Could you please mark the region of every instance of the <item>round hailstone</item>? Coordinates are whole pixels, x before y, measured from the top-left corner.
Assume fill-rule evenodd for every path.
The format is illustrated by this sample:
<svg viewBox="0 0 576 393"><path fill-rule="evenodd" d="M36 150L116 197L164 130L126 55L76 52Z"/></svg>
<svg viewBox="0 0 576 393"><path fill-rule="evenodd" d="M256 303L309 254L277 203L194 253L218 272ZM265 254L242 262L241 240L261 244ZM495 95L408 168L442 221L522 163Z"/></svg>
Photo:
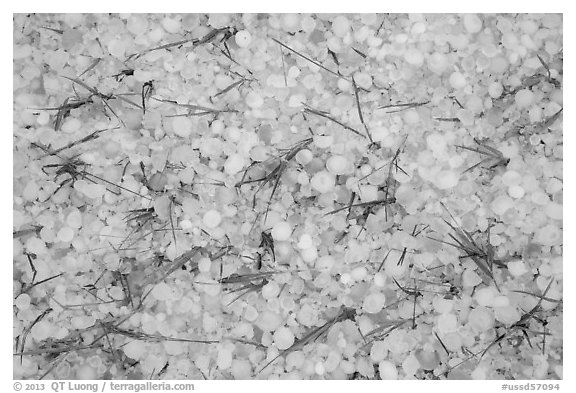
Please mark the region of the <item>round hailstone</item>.
<svg viewBox="0 0 576 393"><path fill-rule="evenodd" d="M497 307L494 310L495 314L495 318L500 322L507 325L510 325L516 322L518 322L521 316L516 307L509 305L505 306Z"/></svg>
<svg viewBox="0 0 576 393"><path fill-rule="evenodd" d="M73 133L77 131L81 128L82 124L82 123L79 119L75 118L69 118L69 119L65 121L61 128L62 131L66 133Z"/></svg>
<svg viewBox="0 0 576 393"><path fill-rule="evenodd" d="M455 332L459 326L458 321L455 315L451 313L446 313L438 316L437 319L436 326L439 332L443 334L451 332Z"/></svg>
<svg viewBox="0 0 576 393"><path fill-rule="evenodd" d="M158 300L160 301L164 301L172 299L173 294L172 289L168 284L162 282L156 285L151 292L152 296Z"/></svg>
<svg viewBox="0 0 576 393"><path fill-rule="evenodd" d="M489 309L485 307L478 307L469 312L468 320L473 329L479 332L484 332L489 329L493 327L495 321L493 313Z"/></svg>
<svg viewBox="0 0 576 393"><path fill-rule="evenodd" d="M356 82L357 86L361 88L368 89L372 86L372 76L369 74L365 72L356 72L354 75L354 81Z"/></svg>
<svg viewBox="0 0 576 393"><path fill-rule="evenodd" d="M515 95L515 102L519 108L525 108L529 107L533 104L534 100L534 93L528 89L520 89Z"/></svg>
<svg viewBox="0 0 576 393"><path fill-rule="evenodd" d="M263 311L257 318L255 323L261 330L269 332L274 331L280 327L283 322L283 318L279 315L271 311Z"/></svg>
<svg viewBox="0 0 576 393"><path fill-rule="evenodd" d="M276 241L285 241L289 240L292 233L292 228L290 224L284 221L280 221L276 223L275 222L274 226L271 231L272 238Z"/></svg>
<svg viewBox="0 0 576 393"><path fill-rule="evenodd" d="M263 287L262 288L261 292L264 299L268 300L277 297L280 291L280 287L279 286L276 282L272 281L267 284Z"/></svg>
<svg viewBox="0 0 576 393"><path fill-rule="evenodd" d="M82 225L82 216L81 212L77 209L75 209L71 212L70 212L66 218L66 224L72 228L79 229Z"/></svg>
<svg viewBox="0 0 576 393"><path fill-rule="evenodd" d="M497 197L492 201L491 206L492 211L496 214L501 216L502 215L508 210L514 206L514 202L509 196L505 195L502 195Z"/></svg>
<svg viewBox="0 0 576 393"><path fill-rule="evenodd" d="M440 359L437 352L435 351L421 350L417 350L415 355L422 369L430 371L438 367L440 363Z"/></svg>
<svg viewBox="0 0 576 393"><path fill-rule="evenodd" d="M260 108L263 105L264 101L261 95L253 91L250 91L246 96L246 104L250 107L254 109Z"/></svg>
<svg viewBox="0 0 576 393"><path fill-rule="evenodd" d="M525 194L525 192L524 188L518 185L513 185L508 188L508 195L513 198L516 199L522 198Z"/></svg>
<svg viewBox="0 0 576 393"><path fill-rule="evenodd" d="M81 380L96 380L98 377L97 369L89 364L84 364L76 370L76 379Z"/></svg>
<svg viewBox="0 0 576 393"><path fill-rule="evenodd" d="M308 234L306 233L302 235L301 234L297 247L303 250L310 248L314 245L312 237Z"/></svg>
<svg viewBox="0 0 576 393"><path fill-rule="evenodd" d="M520 260L515 260L517 261L512 261L508 262L507 266L508 270L512 276L517 277L521 276L529 271L527 269L524 261Z"/></svg>
<svg viewBox="0 0 576 393"><path fill-rule="evenodd" d="M235 41L238 46L242 48L245 48L249 46L252 40L252 37L250 33L246 30L241 30L236 33L235 37Z"/></svg>
<svg viewBox="0 0 576 393"><path fill-rule="evenodd" d="M204 214L203 218L203 222L206 227L211 228L215 228L219 226L222 220L221 214L218 211L214 210L209 210Z"/></svg>
<svg viewBox="0 0 576 393"><path fill-rule="evenodd" d="M554 202L550 202L545 206L544 211L547 216L552 219L557 220L562 220L563 218L563 205Z"/></svg>
<svg viewBox="0 0 576 393"><path fill-rule="evenodd" d="M458 172L454 171L450 171L441 171L437 174L436 179L435 185L440 189L450 189L456 186L459 182L459 176Z"/></svg>
<svg viewBox="0 0 576 393"><path fill-rule="evenodd" d="M295 339L294 335L290 329L286 327L280 327L274 332L273 337L274 342L276 346L279 350L284 350L288 348L294 344Z"/></svg>
<svg viewBox="0 0 576 393"><path fill-rule="evenodd" d="M223 348L218 351L217 360L217 365L220 370L226 370L230 368L232 364L233 359L233 355L231 350L226 348Z"/></svg>
<svg viewBox="0 0 576 393"><path fill-rule="evenodd" d="M449 82L452 88L459 90L465 87L467 82L466 83L466 79L462 73L458 72L454 72L450 75L449 80Z"/></svg>
<svg viewBox="0 0 576 393"><path fill-rule="evenodd" d="M333 190L335 185L335 176L330 173L326 171L320 171L313 176L310 181L311 187L318 192L322 194Z"/></svg>
<svg viewBox="0 0 576 393"><path fill-rule="evenodd" d="M481 306L492 306L495 298L497 294L496 290L492 287L485 287L476 291L474 297L477 303Z"/></svg>
<svg viewBox="0 0 576 393"><path fill-rule="evenodd" d="M555 225L550 224L543 227L537 230L535 234L534 239L537 243L547 246L556 246L562 244L562 230Z"/></svg>
<svg viewBox="0 0 576 393"><path fill-rule="evenodd" d="M404 54L404 58L407 63L413 65L417 67L419 67L423 64L424 60L424 57L421 51L417 49L408 49Z"/></svg>
<svg viewBox="0 0 576 393"><path fill-rule="evenodd" d="M326 167L328 171L335 175L340 175L345 174L349 166L349 161L345 156L337 155L329 157L326 163Z"/></svg>
<svg viewBox="0 0 576 393"><path fill-rule="evenodd" d="M169 33L171 34L175 34L179 32L181 27L181 22L176 19L175 19L167 17L162 20L162 25L165 30Z"/></svg>
<svg viewBox="0 0 576 393"><path fill-rule="evenodd" d="M122 347L123 352L130 358L135 360L139 360L146 352L146 343L143 341L136 340L128 343Z"/></svg>
<svg viewBox="0 0 576 393"><path fill-rule="evenodd" d="M511 186L516 185L522 182L522 177L518 172L511 170L509 170L503 174L501 180L503 184L507 186Z"/></svg>
<svg viewBox="0 0 576 393"><path fill-rule="evenodd" d="M378 366L379 368L379 374L381 379L384 380L397 380L398 378L398 371L394 363L393 363L389 361L385 360L380 362Z"/></svg>
<svg viewBox="0 0 576 393"><path fill-rule="evenodd" d="M373 293L365 297L363 304L363 310L368 313L376 313L380 312L383 308L385 304L385 298L384 294L380 293Z"/></svg>
<svg viewBox="0 0 576 393"><path fill-rule="evenodd" d="M14 301L14 305L20 310L24 310L28 309L30 305L31 299L29 295L24 293L24 294L19 295Z"/></svg>
<svg viewBox="0 0 576 393"><path fill-rule="evenodd" d="M126 41L125 41L118 39L114 39L108 42L108 50L110 54L114 57L119 58L123 58L125 54L126 48Z"/></svg>
<svg viewBox="0 0 576 393"><path fill-rule="evenodd" d="M227 174L232 176L236 174L242 170L245 164L243 156L242 156L238 154L233 154L229 156L224 164L224 170Z"/></svg>
<svg viewBox="0 0 576 393"><path fill-rule="evenodd" d="M345 37L348 32L350 28L350 23L347 17L343 15L339 15L333 19L332 26L332 30L336 36L341 37Z"/></svg>
<svg viewBox="0 0 576 393"><path fill-rule="evenodd" d="M504 91L503 86L500 82L493 82L488 85L488 91L489 95L493 98L497 98L501 96L503 92Z"/></svg>
<svg viewBox="0 0 576 393"><path fill-rule="evenodd" d="M72 228L65 226L60 229L57 234L57 237L60 242L63 242L67 243L73 240L74 236L74 231Z"/></svg>
<svg viewBox="0 0 576 393"><path fill-rule="evenodd" d="M312 248L308 248L301 251L301 256L303 261L307 263L311 263L315 261L317 259L318 253L316 248L314 247L310 247Z"/></svg>
<svg viewBox="0 0 576 393"><path fill-rule="evenodd" d="M298 163L302 165L306 165L312 161L313 159L313 155L311 151L307 149L302 149L304 150L300 150L296 155L295 158Z"/></svg>
<svg viewBox="0 0 576 393"><path fill-rule="evenodd" d="M437 52L431 55L427 60L427 64L429 69L435 74L440 75L447 69L448 65L448 59L445 54Z"/></svg>
<svg viewBox="0 0 576 393"><path fill-rule="evenodd" d="M43 320L34 325L31 330L30 333L35 340L39 342L43 341L52 336L54 326L47 321Z"/></svg>
<svg viewBox="0 0 576 393"><path fill-rule="evenodd" d="M198 270L203 273L206 273L210 271L212 264L212 260L211 262L210 258L201 258L198 262Z"/></svg>
<svg viewBox="0 0 576 393"><path fill-rule="evenodd" d="M324 365L326 372L330 373L336 370L342 359L342 357L339 352L332 350L328 355L324 363Z"/></svg>
<svg viewBox="0 0 576 393"><path fill-rule="evenodd" d="M174 133L178 136L182 138L188 138L192 132L192 121L188 118L183 116L173 117L172 126Z"/></svg>
<svg viewBox="0 0 576 393"><path fill-rule="evenodd" d="M373 343L373 344L370 351L370 356L371 360L375 363L381 361L386 358L386 356L388 352L388 347L386 342L382 341L377 341Z"/></svg>
<svg viewBox="0 0 576 393"><path fill-rule="evenodd" d="M482 21L477 14L465 14L463 18L463 22L464 26L467 31L467 32L472 34L480 32L482 28Z"/></svg>

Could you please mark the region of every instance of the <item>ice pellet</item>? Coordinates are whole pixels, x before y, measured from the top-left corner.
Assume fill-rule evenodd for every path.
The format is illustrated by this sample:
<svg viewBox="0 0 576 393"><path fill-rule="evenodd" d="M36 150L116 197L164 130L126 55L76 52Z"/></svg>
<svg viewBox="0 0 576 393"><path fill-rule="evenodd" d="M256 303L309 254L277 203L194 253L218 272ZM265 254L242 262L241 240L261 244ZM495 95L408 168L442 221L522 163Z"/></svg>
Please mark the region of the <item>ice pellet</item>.
<svg viewBox="0 0 576 393"><path fill-rule="evenodd" d="M552 219L557 220L562 220L563 218L563 205L554 202L550 202L545 206L544 211L547 216Z"/></svg>
<svg viewBox="0 0 576 393"><path fill-rule="evenodd" d="M173 294L172 288L167 284L165 283L158 283L153 289L151 293L154 297L155 298L160 301L170 300L172 298Z"/></svg>
<svg viewBox="0 0 576 393"><path fill-rule="evenodd" d="M345 173L348 169L350 163L346 157L339 155L334 155L329 158L326 162L326 167L328 171L335 175L341 175Z"/></svg>
<svg viewBox="0 0 576 393"><path fill-rule="evenodd" d="M261 95L254 91L250 91L246 96L246 104L250 107L254 109L260 108L263 105L264 101Z"/></svg>
<svg viewBox="0 0 576 393"><path fill-rule="evenodd" d="M74 236L74 230L71 228L66 226L64 227L63 227L58 231L57 236L58 240L62 242L69 242L73 240Z"/></svg>
<svg viewBox="0 0 576 393"><path fill-rule="evenodd" d="M250 33L246 30L241 30L236 33L235 37L235 41L238 46L242 48L245 48L249 46L252 41L252 37Z"/></svg>
<svg viewBox="0 0 576 393"><path fill-rule="evenodd" d="M454 72L450 75L449 80L449 82L452 88L457 89L461 89L465 87L466 85L466 79L462 73L458 72Z"/></svg>
<svg viewBox="0 0 576 393"><path fill-rule="evenodd" d="M188 138L192 132L192 121L187 117L182 116L178 116L173 118L172 122L172 126L174 133L178 136L182 138Z"/></svg>
<svg viewBox="0 0 576 393"><path fill-rule="evenodd" d="M77 209L74 209L74 210L70 212L66 218L66 224L72 228L79 229L82 225L82 216L81 212Z"/></svg>
<svg viewBox="0 0 576 393"><path fill-rule="evenodd" d="M503 87L501 83L497 82L493 82L488 85L488 92L491 98L497 98L501 96L503 92Z"/></svg>
<svg viewBox="0 0 576 393"><path fill-rule="evenodd" d="M482 28L482 21L477 14L465 14L463 18L463 20L464 26L467 31L467 32L472 34L480 32Z"/></svg>
<svg viewBox="0 0 576 393"><path fill-rule="evenodd" d="M516 199L522 198L525 194L525 192L524 188L518 185L513 185L508 188L508 195L513 198Z"/></svg>
<svg viewBox="0 0 576 393"><path fill-rule="evenodd" d="M514 202L509 196L505 195L502 195L497 197L492 201L491 206L492 211L496 214L501 216L502 215L508 210L514 206Z"/></svg>
<svg viewBox="0 0 576 393"><path fill-rule="evenodd" d="M209 210L204 214L203 218L203 222L206 227L211 228L215 228L219 226L222 220L222 216L221 215L218 211L214 210Z"/></svg>
<svg viewBox="0 0 576 393"><path fill-rule="evenodd" d="M20 310L25 310L29 308L31 300L29 295L25 293L20 295L14 300L14 305Z"/></svg>
<svg viewBox="0 0 576 393"><path fill-rule="evenodd" d="M562 231L555 225L549 224L537 230L534 237L534 241L540 244L547 246L556 246L562 244Z"/></svg>
<svg viewBox="0 0 576 393"><path fill-rule="evenodd" d="M485 288L481 288L476 291L474 297L478 304L482 306L491 306L497 294L496 290L492 287L483 287Z"/></svg>
<svg viewBox="0 0 576 393"><path fill-rule="evenodd" d="M365 297L362 308L365 312L370 313L377 313L381 311L385 305L385 298L384 294L377 292L379 293L372 293Z"/></svg>
<svg viewBox="0 0 576 393"><path fill-rule="evenodd" d="M313 189L322 194L330 191L334 189L335 183L335 176L330 173L326 171L317 172L311 179L310 183Z"/></svg>
<svg viewBox="0 0 576 393"><path fill-rule="evenodd" d="M459 174L455 171L451 171L448 170L444 171L440 171L437 175L435 184L438 188L443 190L448 189L454 188L459 182Z"/></svg>
<svg viewBox="0 0 576 393"><path fill-rule="evenodd" d="M470 312L468 318L469 323L476 331L480 332L484 332L489 329L493 327L495 322L493 313L489 309L485 307L477 307Z"/></svg>
<svg viewBox="0 0 576 393"><path fill-rule="evenodd" d="M534 93L531 91L527 89L520 89L515 95L515 102L519 108L525 108L529 107L533 104L534 100Z"/></svg>
<svg viewBox="0 0 576 393"><path fill-rule="evenodd" d="M139 360L146 352L146 343L143 341L135 340L128 343L122 347L123 352L130 358L135 360Z"/></svg>
<svg viewBox="0 0 576 393"><path fill-rule="evenodd" d="M235 175L237 173L241 171L245 164L243 156L242 156L238 154L231 154L227 159L224 164L224 170L227 174L231 175Z"/></svg>
<svg viewBox="0 0 576 393"><path fill-rule="evenodd" d="M440 359L436 351L422 350L417 350L415 354L416 358L418 361L422 369L427 370L433 370L440 365Z"/></svg>
<svg viewBox="0 0 576 393"><path fill-rule="evenodd" d="M383 341L375 341L372 346L370 352L370 357L373 362L378 362L386 358L387 352L388 354L387 344Z"/></svg>
<svg viewBox="0 0 576 393"><path fill-rule="evenodd" d="M281 350L284 350L290 347L294 343L295 337L291 330L286 327L280 327L274 332L273 337L274 342L277 348Z"/></svg>
<svg viewBox="0 0 576 393"><path fill-rule="evenodd" d="M332 30L336 36L340 37L344 37L348 32L350 28L350 23L347 17L343 15L339 15L334 18L332 22Z"/></svg>
<svg viewBox="0 0 576 393"><path fill-rule="evenodd" d="M455 315L451 313L444 314L438 315L436 324L438 331L444 334L447 333L456 331L458 327L458 323L457 319Z"/></svg>
<svg viewBox="0 0 576 393"><path fill-rule="evenodd" d="M231 367L233 358L231 349L223 348L218 351L218 352L216 364L220 370L226 370L230 368Z"/></svg>
<svg viewBox="0 0 576 393"><path fill-rule="evenodd" d="M292 232L292 228L290 224L284 221L280 221L276 223L275 223L273 228L272 229L271 234L274 240L277 241L285 241L289 240Z"/></svg>
<svg viewBox="0 0 576 393"><path fill-rule="evenodd" d="M385 360L380 362L378 366L379 368L379 374L381 379L384 380L397 380L398 378L398 371L394 363L391 362L387 360Z"/></svg>
<svg viewBox="0 0 576 393"><path fill-rule="evenodd" d="M256 325L261 329L269 332L274 331L281 326L283 320L281 316L273 312L269 311L265 311L260 314L256 320Z"/></svg>
<svg viewBox="0 0 576 393"><path fill-rule="evenodd" d="M408 49L404 54L404 58L408 64L415 65L413 66L419 67L423 64L424 60L424 57L421 51L417 49Z"/></svg>

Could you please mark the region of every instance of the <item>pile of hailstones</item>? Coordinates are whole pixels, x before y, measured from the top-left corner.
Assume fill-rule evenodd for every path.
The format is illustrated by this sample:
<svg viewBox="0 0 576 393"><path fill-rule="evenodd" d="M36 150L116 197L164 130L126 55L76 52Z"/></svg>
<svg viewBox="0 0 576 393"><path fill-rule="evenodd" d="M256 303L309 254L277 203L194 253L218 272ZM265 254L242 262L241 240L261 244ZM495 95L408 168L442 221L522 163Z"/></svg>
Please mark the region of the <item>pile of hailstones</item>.
<svg viewBox="0 0 576 393"><path fill-rule="evenodd" d="M435 379L487 378L562 379L562 57L562 16L542 15L375 15L266 15L20 14L14 16L14 220L14 378L204 379Z"/></svg>

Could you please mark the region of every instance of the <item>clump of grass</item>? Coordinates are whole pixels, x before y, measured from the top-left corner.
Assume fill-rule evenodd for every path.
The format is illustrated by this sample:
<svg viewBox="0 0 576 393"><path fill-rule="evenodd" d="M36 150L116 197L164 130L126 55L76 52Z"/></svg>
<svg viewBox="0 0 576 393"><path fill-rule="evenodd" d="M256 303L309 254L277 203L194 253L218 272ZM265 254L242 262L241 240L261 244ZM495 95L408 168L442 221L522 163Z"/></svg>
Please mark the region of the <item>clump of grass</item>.
<svg viewBox="0 0 576 393"><path fill-rule="evenodd" d="M487 168L493 169L499 166L506 166L510 160L504 156L500 151L490 146L486 143L474 138L475 143L479 146L477 148L473 147L466 146L460 145L455 145L457 147L474 152L480 154L485 157L480 161L474 165L466 169L463 173L469 172L481 165L491 163L491 165Z"/></svg>
<svg viewBox="0 0 576 393"><path fill-rule="evenodd" d="M288 348L282 351L275 357L267 363L256 372L256 376L259 374L265 369L281 357L284 357L290 353L300 349L312 342L316 341L329 332L329 329L337 323L347 320L353 320L356 315L356 310L348 307L342 307L337 315L333 318L329 320L324 324L322 326L310 329L306 334L296 341Z"/></svg>
<svg viewBox="0 0 576 393"><path fill-rule="evenodd" d="M431 239L449 245L458 249L465 254L460 258L468 258L472 259L481 272L481 276L485 284L489 285L491 281L494 281L493 270L494 265L506 268L505 263L494 258L494 250L489 240L489 229L488 232L488 240L484 246L478 243L474 238L471 233L463 229L452 214L442 202L440 202L442 206L450 216L454 224L444 219L442 220L451 228L452 232L447 235L455 242L449 242L429 237Z"/></svg>
<svg viewBox="0 0 576 393"><path fill-rule="evenodd" d="M241 180L234 187L240 187L245 184L256 183L261 183L255 193L253 199L253 208L256 204L256 195L268 184L272 184L272 190L269 198L264 216L264 220L266 220L272 200L279 186L281 178L287 168L289 163L296 155L300 151L307 147L314 140L311 138L307 138L284 150L279 156L261 163L254 163L245 170ZM271 172L262 177L255 179L247 179L249 169L256 165L265 165L272 162L278 162L278 163Z"/></svg>

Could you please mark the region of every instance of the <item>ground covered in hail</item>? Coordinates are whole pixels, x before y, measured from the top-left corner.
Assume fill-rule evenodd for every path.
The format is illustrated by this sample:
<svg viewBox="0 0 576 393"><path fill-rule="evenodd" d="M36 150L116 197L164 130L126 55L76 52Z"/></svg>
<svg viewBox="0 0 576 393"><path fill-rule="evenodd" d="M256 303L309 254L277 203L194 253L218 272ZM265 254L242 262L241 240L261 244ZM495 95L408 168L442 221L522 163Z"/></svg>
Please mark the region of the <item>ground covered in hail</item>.
<svg viewBox="0 0 576 393"><path fill-rule="evenodd" d="M562 379L563 25L561 15L509 14L364 14L360 15L158 14L18 14L14 16L13 241L13 313L14 379Z"/></svg>

